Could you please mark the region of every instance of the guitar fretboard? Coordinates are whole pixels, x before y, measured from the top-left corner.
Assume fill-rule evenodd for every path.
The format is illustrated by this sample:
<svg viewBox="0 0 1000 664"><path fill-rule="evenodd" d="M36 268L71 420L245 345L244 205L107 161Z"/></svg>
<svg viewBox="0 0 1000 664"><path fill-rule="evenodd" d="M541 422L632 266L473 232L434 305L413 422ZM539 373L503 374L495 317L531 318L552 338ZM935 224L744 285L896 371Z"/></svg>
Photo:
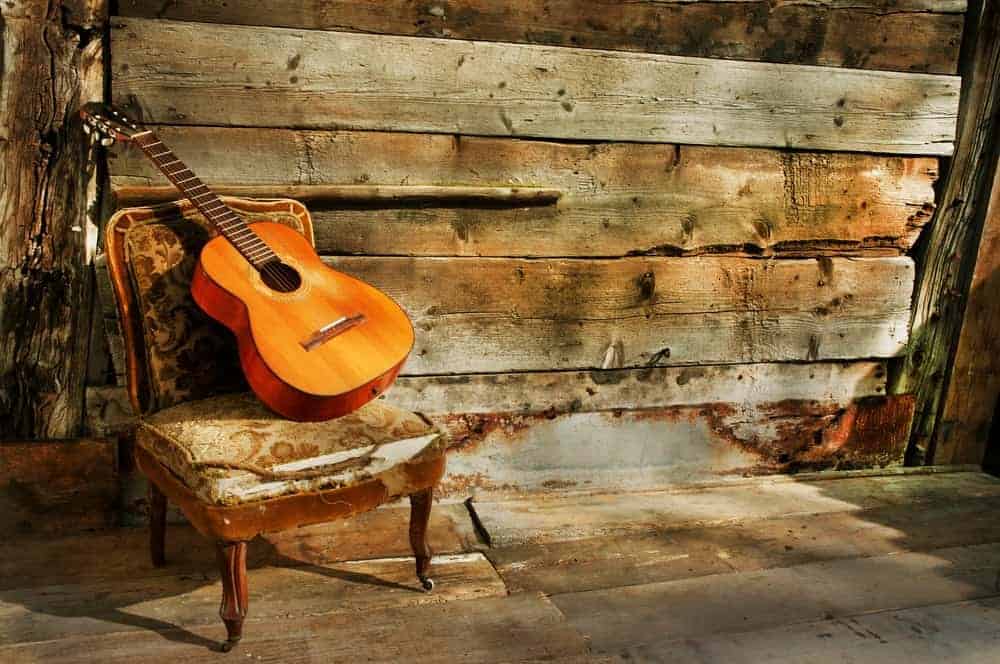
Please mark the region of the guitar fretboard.
<svg viewBox="0 0 1000 664"><path fill-rule="evenodd" d="M133 139L156 166L247 260L258 269L267 263L276 260L277 256L237 213L230 208L212 191L151 131L136 134Z"/></svg>

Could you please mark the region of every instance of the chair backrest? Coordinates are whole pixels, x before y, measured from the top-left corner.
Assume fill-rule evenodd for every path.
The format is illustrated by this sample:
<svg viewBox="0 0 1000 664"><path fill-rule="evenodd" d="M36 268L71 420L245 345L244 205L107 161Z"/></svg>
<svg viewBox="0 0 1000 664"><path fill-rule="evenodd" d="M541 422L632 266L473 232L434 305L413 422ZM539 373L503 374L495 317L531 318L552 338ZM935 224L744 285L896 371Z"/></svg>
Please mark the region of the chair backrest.
<svg viewBox="0 0 1000 664"><path fill-rule="evenodd" d="M105 232L105 249L125 346L128 392L136 413L145 414L184 402L246 388L233 336L199 309L190 293L191 280L202 246L217 234L207 220L186 200L162 205L121 209L111 217ZM304 205L289 199L253 200L224 197L225 202L252 223L262 221L281 223L296 229L314 244L311 218Z"/></svg>

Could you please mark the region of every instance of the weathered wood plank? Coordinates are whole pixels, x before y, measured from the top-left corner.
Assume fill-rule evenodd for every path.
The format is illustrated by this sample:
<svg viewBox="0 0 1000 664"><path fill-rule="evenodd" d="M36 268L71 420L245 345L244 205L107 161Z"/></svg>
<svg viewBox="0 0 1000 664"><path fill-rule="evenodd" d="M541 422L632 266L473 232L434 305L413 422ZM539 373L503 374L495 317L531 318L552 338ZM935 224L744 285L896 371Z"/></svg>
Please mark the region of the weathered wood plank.
<svg viewBox="0 0 1000 664"><path fill-rule="evenodd" d="M214 25L143 19L118 19L112 35L114 92L117 102L138 106L144 119L154 123L366 129L577 139L740 145L916 154L951 154L957 110L959 78L948 76L824 68L546 47L331 32Z"/></svg>
<svg viewBox="0 0 1000 664"><path fill-rule="evenodd" d="M711 365L692 367L662 367L575 372L571 371L492 374L467 374L452 376L405 376L398 379L386 397L393 405L435 416L455 414L516 413L522 414L608 411L646 408L650 409L724 402L739 404L772 403L795 400L838 403L885 394L886 366L884 361L861 361L846 363ZM92 435L112 435L126 431L134 422L124 387L92 387L87 390L88 422Z"/></svg>
<svg viewBox="0 0 1000 664"><path fill-rule="evenodd" d="M996 353L997 341L1000 337L1000 222L1000 170L995 163L995 172L990 200L985 212L986 216L967 298L966 307L945 393L933 458L933 463L983 463L990 438L990 431L1000 409L1000 354Z"/></svg>
<svg viewBox="0 0 1000 664"><path fill-rule="evenodd" d="M217 571L139 579L115 578L100 582L53 585L4 591L0 600L0 646L98 635L151 630L163 631L179 627L218 625L218 607L221 590ZM420 592L412 558L380 559L294 567L260 567L249 574L252 610L247 617L246 634L253 634L258 626L285 620L290 616L311 616L339 613L355 615L381 609L400 608L506 595L504 584L486 558L480 552L437 557L432 568L437 587L434 593Z"/></svg>
<svg viewBox="0 0 1000 664"><path fill-rule="evenodd" d="M732 477L835 468L841 470L901 465L912 415L912 399L883 397L836 403L794 400L776 403L752 404L734 402L610 412L524 415L499 413L450 415L436 418L450 431L454 447L449 459L449 470L441 485L443 495L502 495L568 489L593 491L648 490Z"/></svg>
<svg viewBox="0 0 1000 664"><path fill-rule="evenodd" d="M587 655L587 642L568 625L557 609L543 596L524 593L516 595L358 613L349 611L317 616L306 616L248 624L238 655L291 664L310 664L320 661L355 661L361 652L366 662L391 662L411 660L418 638L421 661L444 664L455 662L457 652L462 662L481 663L504 661L558 661L562 658ZM170 628L159 621L159 631L142 630L112 638L105 635L18 645L0 649L0 659L22 662L75 663L83 651L96 662L142 662L153 664L182 661L218 660L216 649L223 630L221 624L183 630Z"/></svg>
<svg viewBox="0 0 1000 664"><path fill-rule="evenodd" d="M0 279L0 439L67 438L80 434L90 321L91 285L85 238L95 170L79 123L73 120L82 102L100 98L103 78L101 27L104 23L105 3L100 0L65 0L43 3L27 0L13 0L0 6L3 57L0 61L0 127L4 127L0 148Z"/></svg>
<svg viewBox="0 0 1000 664"><path fill-rule="evenodd" d="M963 67L963 119L959 130L957 155L950 167L938 210L918 257L922 272L916 284L911 324L912 336L905 363L895 375L892 390L898 393L915 393L917 400L916 415L910 453L910 463L937 463L935 448L937 439L943 434L939 418L944 402L950 367L959 343L966 301L973 276L996 167L1000 128L1000 9L995 2L976 2L970 10L970 35Z"/></svg>
<svg viewBox="0 0 1000 664"><path fill-rule="evenodd" d="M627 653L640 662L653 653L660 653L666 643L712 635L772 628L790 624L982 598L995 596L996 564L1000 543L936 550L925 552L833 561L741 574L728 574L620 588L553 596L554 603L566 616L569 623L587 636L597 653Z"/></svg>
<svg viewBox="0 0 1000 664"><path fill-rule="evenodd" d="M25 533L70 532L111 525L115 522L118 492L117 475L117 447L113 441L99 440L56 440L52 441L0 442L0 529L7 533Z"/></svg>
<svg viewBox="0 0 1000 664"><path fill-rule="evenodd" d="M385 398L393 404L430 415L503 413L548 414L668 407L726 402L743 404L780 402L789 400L846 403L854 399L884 394L886 375L885 362L862 361L847 363L712 365L693 367L665 367L577 372L544 372L442 376L412 376L399 378Z"/></svg>
<svg viewBox="0 0 1000 664"><path fill-rule="evenodd" d="M0 542L0 591L52 585L97 584L116 579L146 580L153 586L157 577L183 575L205 578L217 572L215 545L189 526L170 524L167 530L166 543L167 567L154 568L149 563L148 529L142 527L109 529L101 532L69 535L26 536ZM265 566L277 567L319 566L348 561L413 555L407 537L410 506L404 501L343 520L263 535L248 548L248 568L252 571ZM427 540L437 556L473 551L479 544L467 507L459 503L444 503L433 506Z"/></svg>
<svg viewBox="0 0 1000 664"><path fill-rule="evenodd" d="M475 373L580 368L606 368L894 356L905 347L913 273L913 262L907 257L865 259L765 260L709 257L600 260L538 260L341 257L325 259L333 266L369 282L393 296L409 313L418 332L414 349L403 374Z"/></svg>
<svg viewBox="0 0 1000 664"><path fill-rule="evenodd" d="M927 504L917 511L907 504L867 510L791 516L771 519L740 520L720 526L677 530L493 548L485 551L512 592L539 591L549 595L643 584L733 572L749 572L816 562L1000 542L1000 527L994 513L1000 506L1000 496Z"/></svg>
<svg viewBox="0 0 1000 664"><path fill-rule="evenodd" d="M587 144L373 132L329 132L164 126L156 131L206 182L223 192L251 185L262 197L288 195L288 186L306 192L328 186L420 188L458 182L471 186L540 187L562 192L558 205L526 208L517 203L459 203L443 198L415 203L390 204L375 197L346 204L339 197L311 200L318 250L335 254L510 256L611 256L642 253L691 254L727 251L792 255L804 253L898 252L908 250L933 210L937 160L849 154L784 153L772 150L637 144ZM168 184L137 149L120 149L111 154L112 186L122 206L133 189Z"/></svg>
<svg viewBox="0 0 1000 664"><path fill-rule="evenodd" d="M969 472L912 474L900 470L900 474L886 477L851 477L847 474L832 473L821 479L780 477L731 480L727 483L665 491L577 495L535 495L514 500L476 500L473 504L477 517L495 547L532 543L545 544L560 541L653 532L663 532L795 515L850 512L895 506L919 510L934 504L997 498L1000 494L1000 481L986 474Z"/></svg>
<svg viewBox="0 0 1000 664"><path fill-rule="evenodd" d="M781 626L772 629L695 638L658 645L654 655L666 661L695 661L705 664L766 661L790 664L805 661L815 664L840 664L844 662L906 662L910 664L937 664L941 662L967 662L971 664L989 664L1000 658L1000 632L995 628L1000 622L1000 598L943 604ZM633 653L641 661L644 654Z"/></svg>
<svg viewBox="0 0 1000 664"><path fill-rule="evenodd" d="M499 3L492 0L462 0L434 5L395 0L374 3L351 0L309 0L292 4L278 0L253 0L234 3L223 0L179 0L165 4L158 0L122 0L118 11L128 16L249 25L260 25L542 44L691 56L951 74L956 71L965 2L849 2L771 3L761 0L742 2L640 0L624 3L613 0L562 0L555 9L543 0L523 0L513 3Z"/></svg>

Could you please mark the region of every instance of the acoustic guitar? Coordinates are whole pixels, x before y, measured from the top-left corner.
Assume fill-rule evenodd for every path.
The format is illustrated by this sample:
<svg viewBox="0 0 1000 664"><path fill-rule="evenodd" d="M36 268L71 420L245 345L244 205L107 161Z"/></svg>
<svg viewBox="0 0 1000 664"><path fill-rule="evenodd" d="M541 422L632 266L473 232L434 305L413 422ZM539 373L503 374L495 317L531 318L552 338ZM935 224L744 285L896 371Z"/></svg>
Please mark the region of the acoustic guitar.
<svg viewBox="0 0 1000 664"><path fill-rule="evenodd" d="M152 131L129 119L123 112L93 102L80 109L86 131L100 137L104 146L119 141L134 143L219 232L201 251L191 286L192 297L202 310L231 330L236 338L241 364L249 384L261 401L283 417L303 421L322 421L350 413L385 391L393 382L414 344L413 328L405 312L390 297L370 285L325 266L305 236L286 226L268 222L248 223L210 190Z"/></svg>

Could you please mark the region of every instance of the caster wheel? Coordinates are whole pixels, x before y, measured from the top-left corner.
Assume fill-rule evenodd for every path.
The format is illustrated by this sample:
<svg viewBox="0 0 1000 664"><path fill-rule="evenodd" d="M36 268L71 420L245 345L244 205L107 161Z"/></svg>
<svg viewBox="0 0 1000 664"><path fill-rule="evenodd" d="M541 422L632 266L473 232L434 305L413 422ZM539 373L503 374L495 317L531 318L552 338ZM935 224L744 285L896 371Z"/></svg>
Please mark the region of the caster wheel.
<svg viewBox="0 0 1000 664"><path fill-rule="evenodd" d="M434 580L424 577L419 578L422 587L425 592L431 592L435 586Z"/></svg>

